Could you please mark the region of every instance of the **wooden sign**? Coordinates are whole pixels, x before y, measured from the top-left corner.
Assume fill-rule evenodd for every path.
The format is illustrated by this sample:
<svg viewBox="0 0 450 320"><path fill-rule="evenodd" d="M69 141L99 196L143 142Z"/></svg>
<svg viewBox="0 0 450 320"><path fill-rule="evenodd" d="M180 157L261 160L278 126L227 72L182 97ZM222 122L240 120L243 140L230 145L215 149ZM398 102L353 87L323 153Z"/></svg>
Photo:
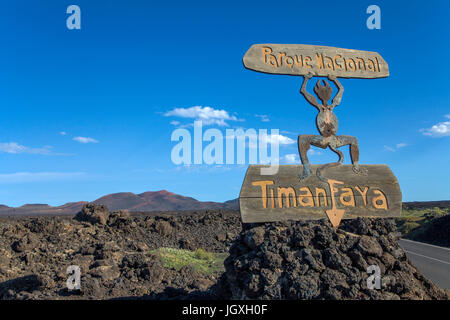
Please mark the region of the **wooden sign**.
<svg viewBox="0 0 450 320"><path fill-rule="evenodd" d="M300 75L326 76L331 75L336 77L349 78L381 78L389 76L389 69L385 60L376 52L337 48L333 47L295 44L255 44L250 47L243 59L244 66L248 69L271 74Z"/></svg>
<svg viewBox="0 0 450 320"><path fill-rule="evenodd" d="M323 170L322 175L326 181L319 180L315 174L320 165L311 165L312 175L300 181L299 177L303 171L303 165L281 165L277 174L273 175L261 175L260 169L268 166L258 165L249 165L241 190L239 198L241 216L244 223L252 223L289 220L305 220L329 218L333 225L337 227L342 219L361 217L395 217L400 216L402 207L402 194L397 180L387 165L361 165L367 172L366 176L358 175L353 172L351 165L343 165Z"/></svg>

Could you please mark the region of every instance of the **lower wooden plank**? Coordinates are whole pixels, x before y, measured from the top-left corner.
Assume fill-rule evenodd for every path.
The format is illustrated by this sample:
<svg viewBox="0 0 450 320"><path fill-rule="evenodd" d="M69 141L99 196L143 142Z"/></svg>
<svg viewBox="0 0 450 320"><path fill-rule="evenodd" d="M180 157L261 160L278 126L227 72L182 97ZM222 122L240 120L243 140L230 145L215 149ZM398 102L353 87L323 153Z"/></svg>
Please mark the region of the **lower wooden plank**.
<svg viewBox="0 0 450 320"><path fill-rule="evenodd" d="M242 222L247 223L292 220L323 219L339 212L343 219L362 217L393 217L400 216L402 207L402 195L397 179L387 165L360 165L367 171L367 175L359 175L353 172L351 165L343 165L323 170L322 175L325 181L318 179L315 172L321 165L312 165L312 175L300 181L300 176L303 170L303 165L281 165L275 175L261 175L261 168L268 167L261 165L249 165L241 190L239 199Z"/></svg>

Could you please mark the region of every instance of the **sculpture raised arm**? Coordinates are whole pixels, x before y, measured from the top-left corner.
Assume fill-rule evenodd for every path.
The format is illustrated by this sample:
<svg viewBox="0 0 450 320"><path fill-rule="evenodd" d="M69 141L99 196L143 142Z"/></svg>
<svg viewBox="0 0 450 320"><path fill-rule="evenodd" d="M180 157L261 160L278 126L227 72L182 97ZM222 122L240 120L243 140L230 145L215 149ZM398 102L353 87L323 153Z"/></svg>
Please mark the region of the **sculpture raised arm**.
<svg viewBox="0 0 450 320"><path fill-rule="evenodd" d="M340 104L344 90L343 86L342 85L335 76L328 76L328 79L332 81L336 86L338 88L338 92L334 98L333 97L332 103L330 106L331 110L332 109L338 105Z"/></svg>
<svg viewBox="0 0 450 320"><path fill-rule="evenodd" d="M309 103L318 109L321 110L321 105L318 103L316 98L311 94L307 91L306 86L309 80L312 76L312 74L308 74L304 76L304 80L302 86L300 90L300 92L305 98Z"/></svg>

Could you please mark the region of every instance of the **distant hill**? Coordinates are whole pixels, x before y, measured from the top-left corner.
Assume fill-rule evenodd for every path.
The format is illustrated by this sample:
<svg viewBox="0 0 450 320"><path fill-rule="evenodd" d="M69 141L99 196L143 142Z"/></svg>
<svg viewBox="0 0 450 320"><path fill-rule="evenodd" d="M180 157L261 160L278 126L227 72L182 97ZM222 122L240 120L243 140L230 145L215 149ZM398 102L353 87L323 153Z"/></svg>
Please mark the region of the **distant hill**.
<svg viewBox="0 0 450 320"><path fill-rule="evenodd" d="M21 208L27 210L45 210L50 208L52 207L47 204L26 204L18 208Z"/></svg>
<svg viewBox="0 0 450 320"><path fill-rule="evenodd" d="M237 197L236 199L230 200L227 201L222 204L224 204L226 209L235 210L239 210L239 200Z"/></svg>
<svg viewBox="0 0 450 320"><path fill-rule="evenodd" d="M112 211L124 209L131 211L138 211L142 212L149 211L172 211L214 209L238 209L237 202L234 203L235 200L228 201L224 203L214 202L205 202L199 201L193 198L180 195L164 190L151 192L145 192L140 194L128 193L117 193L106 195L92 202L96 204L104 204Z"/></svg>
<svg viewBox="0 0 450 320"><path fill-rule="evenodd" d="M61 206L57 206L53 207L46 204L26 204L20 207L11 207L0 205L0 216L9 216L32 215L67 215L74 214L80 211L84 204L89 203L85 201L79 201L65 204Z"/></svg>
<svg viewBox="0 0 450 320"><path fill-rule="evenodd" d="M441 201L424 201L404 202L403 204L403 208L406 209L430 208L438 207L439 208L450 208L450 200L443 200Z"/></svg>
<svg viewBox="0 0 450 320"><path fill-rule="evenodd" d="M207 202L199 201L191 197L187 197L164 190L153 192L152 191L136 194L129 192L125 192L109 194L91 202L106 205L111 211L124 210L128 210L132 212L165 211L202 210L210 209L215 210L222 209L239 210L238 199L230 200L223 203L217 202ZM87 201L79 201L53 207L46 204L26 204L20 207L9 207L4 205L0 205L0 216L17 215L69 215L78 213Z"/></svg>

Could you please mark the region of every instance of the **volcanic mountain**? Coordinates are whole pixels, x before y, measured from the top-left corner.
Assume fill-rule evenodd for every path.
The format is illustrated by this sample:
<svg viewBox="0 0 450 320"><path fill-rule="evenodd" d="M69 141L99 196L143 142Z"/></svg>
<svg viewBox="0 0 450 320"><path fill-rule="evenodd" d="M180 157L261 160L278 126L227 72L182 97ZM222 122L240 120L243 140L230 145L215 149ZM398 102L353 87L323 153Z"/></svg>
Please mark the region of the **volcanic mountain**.
<svg viewBox="0 0 450 320"><path fill-rule="evenodd" d="M224 203L212 202L202 202L190 197L187 197L164 190L160 191L150 192L145 192L140 194L136 194L128 192L109 194L92 202L96 204L104 204L112 211L125 209L131 211L138 211L142 212L147 211L172 211L191 210L214 209L237 209L237 203L232 200Z"/></svg>
<svg viewBox="0 0 450 320"><path fill-rule="evenodd" d="M125 192L109 194L91 202L106 205L111 211L124 210L128 210L134 212L163 211L205 210L208 209L223 209L238 210L238 199L227 201L223 203L217 202L202 202L190 197L180 195L164 190L151 192L153 191L136 194L129 192ZM0 205L0 216L33 215L68 215L78 213L86 202L85 201L67 203L63 205L53 207L46 204L27 204L20 207L9 207L4 205Z"/></svg>

